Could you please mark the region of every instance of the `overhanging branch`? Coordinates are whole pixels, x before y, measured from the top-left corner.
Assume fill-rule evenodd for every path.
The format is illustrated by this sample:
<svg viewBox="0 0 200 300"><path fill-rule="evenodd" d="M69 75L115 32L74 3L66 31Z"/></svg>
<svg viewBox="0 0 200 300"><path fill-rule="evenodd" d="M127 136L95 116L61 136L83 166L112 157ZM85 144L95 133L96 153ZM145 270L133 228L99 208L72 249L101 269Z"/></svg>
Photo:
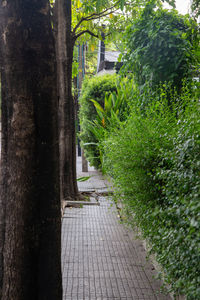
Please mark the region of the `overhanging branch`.
<svg viewBox="0 0 200 300"><path fill-rule="evenodd" d="M72 35L74 35L74 37L77 30L84 21L88 21L98 19L102 17L104 17L116 11L118 9L113 9L118 5L120 1L116 1L118 2L114 5L110 7L99 13L94 13L86 17L81 18L81 19L74 28L72 32Z"/></svg>
<svg viewBox="0 0 200 300"><path fill-rule="evenodd" d="M81 36L86 33L87 33L94 37L99 38L99 36L98 35L93 33L92 31L88 30L84 30L80 32L74 36L74 41L75 41Z"/></svg>
<svg viewBox="0 0 200 300"><path fill-rule="evenodd" d="M94 37L99 38L99 35L93 33L92 31L88 30L84 30L80 32L75 36L74 36L73 40L74 42L81 36L86 33L87 33ZM109 36L111 33L109 33L105 35L105 37Z"/></svg>

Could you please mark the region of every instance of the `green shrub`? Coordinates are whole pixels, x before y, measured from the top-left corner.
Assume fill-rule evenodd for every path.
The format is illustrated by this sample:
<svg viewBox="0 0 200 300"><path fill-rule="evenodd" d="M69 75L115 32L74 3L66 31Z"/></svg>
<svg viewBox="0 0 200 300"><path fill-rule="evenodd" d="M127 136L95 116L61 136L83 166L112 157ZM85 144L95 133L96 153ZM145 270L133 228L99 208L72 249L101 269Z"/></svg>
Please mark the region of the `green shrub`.
<svg viewBox="0 0 200 300"><path fill-rule="evenodd" d="M187 295L187 299L194 300L200 299L200 274L199 270L200 260L200 174L200 110L198 98L195 94L195 88L192 92L185 86L180 96L175 95L176 101L171 100L169 107L168 96L164 90L160 89L160 101L153 101L144 112L136 105L132 107L132 111L129 121L119 130L114 131L104 143L104 167L113 178L118 196L124 204L131 223L136 222L142 230L144 235L150 242L158 260L162 265L166 275L165 279L172 287L175 292Z"/></svg>
<svg viewBox="0 0 200 300"><path fill-rule="evenodd" d="M126 29L126 33L124 34L125 52L124 59L123 57L125 71L129 70L133 72L136 80L141 88L148 83L155 88L160 82L171 81L176 88L180 88L182 85L182 79L186 77L191 79L194 75L194 72L199 61L199 51L198 28L196 23L188 16L179 15L175 10L170 11L162 9L155 10L154 3L156 1L150 1L146 6L139 17Z"/></svg>
<svg viewBox="0 0 200 300"><path fill-rule="evenodd" d="M97 81L96 77L89 82L89 89L86 81L86 90L83 85L83 93L80 100L81 104L80 112L81 130L80 136L82 141L82 145L86 151L86 156L92 165L98 168L102 168L102 159L103 155L102 151L101 142L104 140L108 133L118 126L122 121L126 120L133 95L137 94L137 90L132 79L124 78L122 79L116 76L110 75L99 77ZM112 80L114 79L115 85L109 87L107 84L107 79ZM99 93L98 87L100 89L102 98L98 97ZM90 91L90 94L87 92Z"/></svg>
<svg viewBox="0 0 200 300"><path fill-rule="evenodd" d="M81 144L84 149L85 156L89 160L90 164L98 168L100 167L99 151L97 145L98 141L94 134L90 129L90 122L95 120L97 115L96 109L91 100L96 100L102 107L103 105L106 92L107 93L111 93L116 91L116 75L104 75L85 79L82 87L80 99L80 110L79 114L81 129L80 137L81 141Z"/></svg>

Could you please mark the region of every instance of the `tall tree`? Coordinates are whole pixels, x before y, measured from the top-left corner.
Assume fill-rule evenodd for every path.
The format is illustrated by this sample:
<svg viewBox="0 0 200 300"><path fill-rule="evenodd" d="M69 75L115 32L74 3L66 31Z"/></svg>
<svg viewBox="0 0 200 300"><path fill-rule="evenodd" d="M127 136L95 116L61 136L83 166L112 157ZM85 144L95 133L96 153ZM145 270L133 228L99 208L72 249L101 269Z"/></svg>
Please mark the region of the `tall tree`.
<svg viewBox="0 0 200 300"><path fill-rule="evenodd" d="M59 98L59 125L60 163L60 178L61 200L65 200L71 198L76 199L80 197L77 186L76 175L76 145L75 126L74 103L72 93L72 68L74 47L76 40L86 33L87 33L94 37L98 37L97 29L100 27L91 22L97 19L106 16L116 9L118 1L110 6L106 2L107 6L99 7L100 11L96 9L96 3L84 1L82 7L80 1L73 1L73 8L71 0L56 0L54 13L56 14L56 21L57 53L58 86ZM80 13L72 14L76 9ZM87 23L91 25L87 27L85 24ZM92 30L87 29L92 26Z"/></svg>
<svg viewBox="0 0 200 300"><path fill-rule="evenodd" d="M61 200L66 199L73 198L73 199L78 197L78 191L76 177L76 155L75 132L75 120L74 105L72 93L72 71L73 51L75 42L72 38L71 33L71 0L57 0L56 4L57 22L57 31L56 35L57 39L57 62L58 80L59 102L59 128L60 162L60 180Z"/></svg>
<svg viewBox="0 0 200 300"><path fill-rule="evenodd" d="M48 0L0 0L1 66L2 92L2 146L1 169L0 228L0 300L30 300L43 299L62 300L62 292L60 254L61 250L60 241L60 218L58 133L57 122L58 107L56 81L55 49L50 17L50 8Z"/></svg>

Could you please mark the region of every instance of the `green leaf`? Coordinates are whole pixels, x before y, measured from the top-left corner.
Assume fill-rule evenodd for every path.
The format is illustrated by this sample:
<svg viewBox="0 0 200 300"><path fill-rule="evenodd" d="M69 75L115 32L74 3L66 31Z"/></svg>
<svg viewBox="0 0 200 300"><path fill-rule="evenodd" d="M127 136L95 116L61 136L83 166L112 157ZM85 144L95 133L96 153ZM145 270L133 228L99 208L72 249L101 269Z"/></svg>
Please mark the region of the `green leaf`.
<svg viewBox="0 0 200 300"><path fill-rule="evenodd" d="M81 177L77 178L78 183L79 182L83 182L88 180L92 177L90 176L84 176L86 177Z"/></svg>
<svg viewBox="0 0 200 300"><path fill-rule="evenodd" d="M93 102L94 105L96 109L97 110L102 111L100 112L104 113L104 110L99 103L95 100L92 99L89 101Z"/></svg>
<svg viewBox="0 0 200 300"><path fill-rule="evenodd" d="M120 0L120 7L123 12L125 1L126 0Z"/></svg>

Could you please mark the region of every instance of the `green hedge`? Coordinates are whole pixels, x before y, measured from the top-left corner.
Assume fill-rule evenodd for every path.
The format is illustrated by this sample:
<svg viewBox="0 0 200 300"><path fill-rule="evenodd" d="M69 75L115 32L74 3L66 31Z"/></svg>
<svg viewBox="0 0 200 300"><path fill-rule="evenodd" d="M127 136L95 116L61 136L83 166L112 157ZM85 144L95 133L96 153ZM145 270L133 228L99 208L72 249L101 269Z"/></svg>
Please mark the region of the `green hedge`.
<svg viewBox="0 0 200 300"><path fill-rule="evenodd" d="M127 27L124 35L125 51L123 59L126 72L131 70L134 74L137 81L141 88L148 83L155 88L160 82L171 81L173 85L180 88L184 77L190 78L194 76L194 72L199 61L199 45L198 26L191 17L178 14L175 10L169 11L165 9L155 9L155 1L150 1L146 6L138 18L133 21L131 25Z"/></svg>
<svg viewBox="0 0 200 300"><path fill-rule="evenodd" d="M79 114L81 130L80 136L81 142L82 147L84 148L84 152L86 157L90 163L92 165L98 168L100 167L99 150L97 146L98 140L94 135L89 129L89 123L95 120L97 114L94 104L89 100L95 100L99 102L102 107L104 103L105 93L111 93L116 91L116 75L104 75L85 79L82 87L80 99L80 110Z"/></svg>
<svg viewBox="0 0 200 300"><path fill-rule="evenodd" d="M128 122L119 130L110 136L104 143L104 167L113 178L117 192L117 197L123 201L129 222L136 222L142 230L144 235L150 242L158 260L162 265L166 275L165 279L169 282L175 292L187 295L187 299L194 300L200 299L200 274L199 270L200 262L200 168L200 110L198 97L192 96L189 90L185 87L181 97L175 93L172 98L176 98L176 103L171 100L171 106L168 105L168 95L163 88L160 92L160 102L154 101L146 110L144 114L136 104L132 109L132 113Z"/></svg>

